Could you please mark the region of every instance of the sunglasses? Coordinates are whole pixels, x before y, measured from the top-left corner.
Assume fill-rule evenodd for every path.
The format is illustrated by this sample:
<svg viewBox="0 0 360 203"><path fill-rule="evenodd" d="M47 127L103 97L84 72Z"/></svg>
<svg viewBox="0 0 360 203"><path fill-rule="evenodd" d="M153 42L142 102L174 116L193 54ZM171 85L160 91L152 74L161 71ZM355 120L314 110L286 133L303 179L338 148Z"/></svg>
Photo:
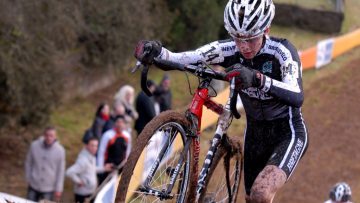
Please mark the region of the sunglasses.
<svg viewBox="0 0 360 203"><path fill-rule="evenodd" d="M254 36L246 37L239 37L231 33L228 34L233 38L235 42L242 43L254 43L258 41L262 36L263 38L264 33L263 32L259 34Z"/></svg>

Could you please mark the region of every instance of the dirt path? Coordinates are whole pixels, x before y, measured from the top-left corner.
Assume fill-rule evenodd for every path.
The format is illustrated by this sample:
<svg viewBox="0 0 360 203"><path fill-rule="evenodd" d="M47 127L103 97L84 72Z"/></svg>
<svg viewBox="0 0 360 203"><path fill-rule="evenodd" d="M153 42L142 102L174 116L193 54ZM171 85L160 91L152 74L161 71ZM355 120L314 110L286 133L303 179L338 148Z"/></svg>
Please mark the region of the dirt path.
<svg viewBox="0 0 360 203"><path fill-rule="evenodd" d="M286 202L307 203L323 202L327 199L329 190L333 184L339 181L345 181L349 183L352 189L354 202L360 202L360 132L360 110L359 106L360 102L360 58L347 64L335 74L313 84L311 89L305 90L305 96L306 100L303 109L303 113L309 132L309 147L307 153L300 163L296 171L289 181L289 183L278 195L275 202L288 203Z"/></svg>

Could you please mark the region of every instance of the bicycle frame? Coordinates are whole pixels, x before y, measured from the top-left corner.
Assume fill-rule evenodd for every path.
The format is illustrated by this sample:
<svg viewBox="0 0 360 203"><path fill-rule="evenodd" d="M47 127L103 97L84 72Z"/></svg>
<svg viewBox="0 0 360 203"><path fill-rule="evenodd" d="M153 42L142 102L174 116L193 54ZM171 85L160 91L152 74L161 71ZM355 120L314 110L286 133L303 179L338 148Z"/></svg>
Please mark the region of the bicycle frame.
<svg viewBox="0 0 360 203"><path fill-rule="evenodd" d="M222 139L224 134L226 134L228 128L230 124L232 119L232 115L230 111L230 99L226 102L225 108L220 104L218 104L211 100L208 94L208 87L197 89L189 109L192 114L196 116L197 122L197 137L193 138L194 152L194 159L195 161L194 166L196 167L195 174L198 179L196 194L196 203L199 198L201 193L205 186L205 179L212 163L213 157ZM198 162L200 149L199 140L201 125L202 113L202 109L204 105L215 113L219 115L219 117L216 129L215 134L212 140L211 145L208 151L199 176L197 175L198 167Z"/></svg>
<svg viewBox="0 0 360 203"><path fill-rule="evenodd" d="M218 104L210 99L209 92L209 88L212 78L203 78L193 97L192 101L186 113L187 118L191 124L190 130L186 133L187 137L183 150L173 173L170 178L170 182L167 186L166 190L160 191L152 189L147 185L152 179L161 161L168 149L168 147L164 147L159 154L156 160L152 166L148 175L144 183L144 187L139 189L144 193L156 196L161 200L174 198L171 194L175 181L184 162L185 157L191 144L193 144L194 154L193 153L194 160L194 164L189 167L193 167L195 177L190 178L197 178L196 201L197 202L201 193L205 186L205 180L217 149L231 122L233 115L237 118L240 118L240 115L234 111L235 106L233 104L234 98L236 104L235 78L231 82L231 92L228 100L225 106ZM200 135L202 116L203 105L214 112L219 115L216 131L211 143L212 143L209 149L199 175L198 170L198 166L200 151ZM170 66L175 67L174 69L184 70L188 68L193 70L197 70L190 67L183 67L179 64L168 62L165 66ZM146 80L148 68L144 68L142 74L142 86L143 90L146 90ZM198 71L200 72L194 71L195 75L201 76L204 70ZM231 200L231 193L230 195L230 202ZM168 141L172 142L173 140Z"/></svg>

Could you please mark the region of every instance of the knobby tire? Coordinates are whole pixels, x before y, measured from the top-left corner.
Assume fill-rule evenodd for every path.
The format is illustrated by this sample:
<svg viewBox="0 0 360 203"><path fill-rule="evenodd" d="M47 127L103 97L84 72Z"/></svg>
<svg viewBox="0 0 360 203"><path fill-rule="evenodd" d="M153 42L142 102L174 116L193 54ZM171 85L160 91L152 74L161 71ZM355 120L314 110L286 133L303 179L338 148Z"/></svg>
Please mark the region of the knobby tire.
<svg viewBox="0 0 360 203"><path fill-rule="evenodd" d="M141 154L149 141L157 130L159 128L165 124L171 122L179 124L183 127L186 131L190 125L190 124L183 114L175 111L165 111L156 117L147 124L144 129L138 137L126 164L122 173L121 178L117 190L115 202L118 203L124 203L128 189L132 175L133 175L134 169L138 161ZM193 146L192 142L189 151L190 157L188 161L190 161L189 166L189 174L188 176L189 180L187 180L188 183L184 200L187 200L184 202L189 202L189 191L195 191L196 184L190 182L197 180L194 173L194 166L192 166L193 160ZM185 162L182 166L184 167Z"/></svg>

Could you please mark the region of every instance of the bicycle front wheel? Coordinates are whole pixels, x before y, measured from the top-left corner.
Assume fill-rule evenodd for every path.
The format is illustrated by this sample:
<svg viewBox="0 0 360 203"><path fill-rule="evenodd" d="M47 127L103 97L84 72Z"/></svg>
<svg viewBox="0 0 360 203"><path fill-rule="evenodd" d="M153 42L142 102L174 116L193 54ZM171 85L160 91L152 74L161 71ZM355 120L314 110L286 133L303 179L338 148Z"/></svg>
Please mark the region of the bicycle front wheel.
<svg viewBox="0 0 360 203"><path fill-rule="evenodd" d="M192 163L192 143L185 152L186 134L186 130L189 124L184 115L174 111L165 111L148 123L138 138L135 146L131 153L122 173L117 192L116 198L116 202L171 202L182 203L186 201L190 178L193 174L191 165ZM183 160L180 169L178 165L179 159ZM174 186L169 193L169 185L174 185ZM175 179L175 173L178 174Z"/></svg>
<svg viewBox="0 0 360 203"><path fill-rule="evenodd" d="M214 157L213 162L205 179L205 187L201 193L199 199L199 203L236 203L239 188L241 179L242 165L242 146L240 141L236 138L230 138L226 136L223 140Z"/></svg>

